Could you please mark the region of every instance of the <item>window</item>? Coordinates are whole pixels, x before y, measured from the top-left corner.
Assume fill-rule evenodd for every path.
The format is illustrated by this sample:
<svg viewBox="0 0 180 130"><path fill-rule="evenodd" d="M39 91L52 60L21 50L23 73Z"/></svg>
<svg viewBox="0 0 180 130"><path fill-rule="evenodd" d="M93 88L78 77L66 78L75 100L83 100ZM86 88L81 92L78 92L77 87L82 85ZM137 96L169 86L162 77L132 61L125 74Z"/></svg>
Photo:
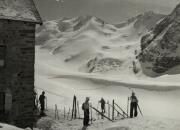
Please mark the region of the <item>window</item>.
<svg viewBox="0 0 180 130"><path fill-rule="evenodd" d="M4 45L0 45L0 67L4 67L5 65L5 59L6 51L6 47Z"/></svg>

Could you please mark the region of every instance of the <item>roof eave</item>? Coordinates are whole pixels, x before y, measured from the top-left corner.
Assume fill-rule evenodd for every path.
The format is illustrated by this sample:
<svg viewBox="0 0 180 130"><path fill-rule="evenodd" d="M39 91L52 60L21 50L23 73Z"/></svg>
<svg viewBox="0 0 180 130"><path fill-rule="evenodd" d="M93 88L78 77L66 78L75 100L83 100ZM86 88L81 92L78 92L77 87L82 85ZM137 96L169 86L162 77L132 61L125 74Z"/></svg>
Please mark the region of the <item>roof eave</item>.
<svg viewBox="0 0 180 130"><path fill-rule="evenodd" d="M36 21L30 20L26 19L28 20L24 19L20 19L6 18L0 18L0 20L9 20L16 21L27 22L36 24L43 25L43 22L41 21Z"/></svg>

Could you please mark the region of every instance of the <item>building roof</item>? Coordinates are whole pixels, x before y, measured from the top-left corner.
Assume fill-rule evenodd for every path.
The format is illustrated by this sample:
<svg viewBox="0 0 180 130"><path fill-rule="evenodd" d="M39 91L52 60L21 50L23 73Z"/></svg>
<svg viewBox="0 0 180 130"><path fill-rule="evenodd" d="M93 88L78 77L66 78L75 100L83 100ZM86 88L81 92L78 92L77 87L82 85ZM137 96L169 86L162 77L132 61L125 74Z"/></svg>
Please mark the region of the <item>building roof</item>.
<svg viewBox="0 0 180 130"><path fill-rule="evenodd" d="M42 20L39 13L38 12L33 0L0 0L0 19L4 19L17 20L22 21L33 22L38 24L42 24Z"/></svg>

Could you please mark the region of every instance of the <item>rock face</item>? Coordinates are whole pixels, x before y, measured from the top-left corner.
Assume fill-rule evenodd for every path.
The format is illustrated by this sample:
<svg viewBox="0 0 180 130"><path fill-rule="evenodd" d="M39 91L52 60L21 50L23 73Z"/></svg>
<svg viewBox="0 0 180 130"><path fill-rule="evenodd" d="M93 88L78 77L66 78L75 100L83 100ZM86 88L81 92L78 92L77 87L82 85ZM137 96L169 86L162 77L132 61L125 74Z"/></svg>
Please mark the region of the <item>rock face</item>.
<svg viewBox="0 0 180 130"><path fill-rule="evenodd" d="M119 24L114 25L119 28L121 28L128 25L129 24L134 23L134 29L136 29L136 30L139 35L143 34L152 29L155 27L156 22L165 17L166 16L162 14L154 13L153 11L150 11L146 12L137 16L131 18L124 22L120 24Z"/></svg>
<svg viewBox="0 0 180 130"><path fill-rule="evenodd" d="M139 60L140 60L143 71L146 75L153 76L158 76L166 73L167 74L171 74L175 73L170 70L179 65L180 65L180 3L174 10L171 14L159 21L154 29L144 36L142 37L141 42L141 47L142 51L139 55ZM179 73L180 71L177 70L176 73Z"/></svg>
<svg viewBox="0 0 180 130"><path fill-rule="evenodd" d="M118 68L120 68L123 62L121 60L113 58L106 58L98 59L97 57L91 60L87 63L87 68L89 69L88 72L91 73L93 72L96 73L100 72L101 73L112 70L118 70Z"/></svg>

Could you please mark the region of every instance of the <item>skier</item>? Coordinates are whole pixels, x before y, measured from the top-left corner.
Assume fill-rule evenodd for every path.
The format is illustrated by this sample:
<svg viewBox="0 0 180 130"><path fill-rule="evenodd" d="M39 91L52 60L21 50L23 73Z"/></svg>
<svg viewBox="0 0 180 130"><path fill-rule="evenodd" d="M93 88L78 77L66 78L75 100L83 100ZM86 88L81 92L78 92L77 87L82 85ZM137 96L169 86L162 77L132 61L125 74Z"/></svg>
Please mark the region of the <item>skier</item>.
<svg viewBox="0 0 180 130"><path fill-rule="evenodd" d="M44 111L45 109L45 92L43 91L39 98L41 109L41 113L40 114L41 116L45 115Z"/></svg>
<svg viewBox="0 0 180 130"><path fill-rule="evenodd" d="M90 101L89 97L86 97L86 99L82 106L82 108L84 112L84 118L83 123L84 127L90 126L89 125L89 99Z"/></svg>
<svg viewBox="0 0 180 130"><path fill-rule="evenodd" d="M134 92L132 92L132 96L130 98L131 103L130 104L130 118L137 117L138 113L137 110L138 105L138 101L137 97L136 97Z"/></svg>
<svg viewBox="0 0 180 130"><path fill-rule="evenodd" d="M105 103L106 103L104 99L102 97L100 101L99 101L101 104L101 109L103 115L105 112Z"/></svg>

